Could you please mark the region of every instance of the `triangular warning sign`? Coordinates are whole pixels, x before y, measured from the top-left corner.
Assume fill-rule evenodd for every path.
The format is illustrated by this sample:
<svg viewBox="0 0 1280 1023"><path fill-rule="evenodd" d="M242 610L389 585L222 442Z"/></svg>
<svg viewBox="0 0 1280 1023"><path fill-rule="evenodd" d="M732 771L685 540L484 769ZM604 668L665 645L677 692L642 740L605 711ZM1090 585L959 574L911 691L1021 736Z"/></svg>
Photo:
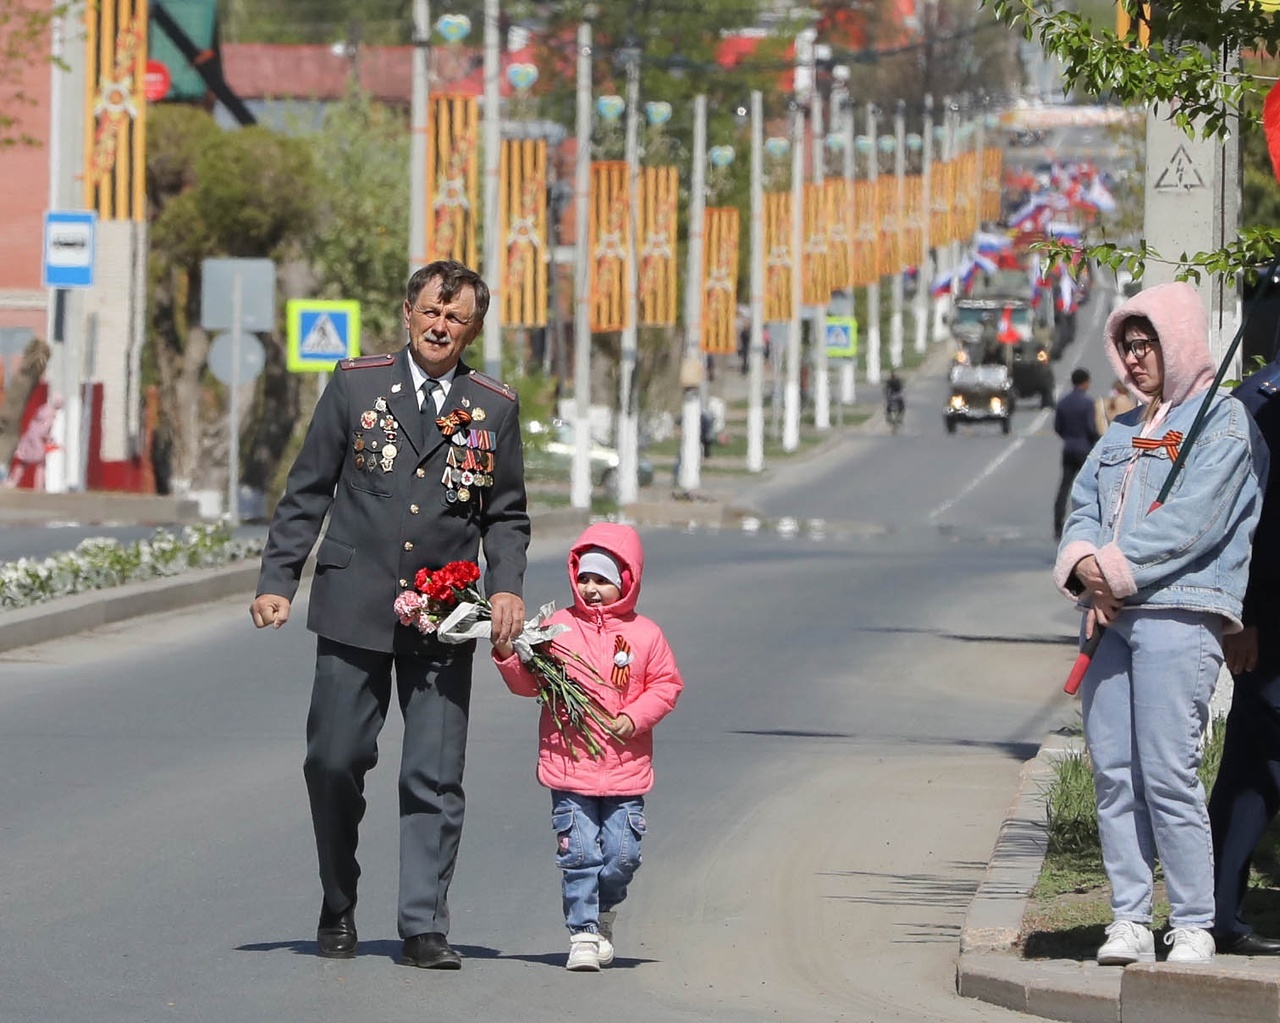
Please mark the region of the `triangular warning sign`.
<svg viewBox="0 0 1280 1023"><path fill-rule="evenodd" d="M1194 162L1184 146L1179 145L1170 159L1169 163L1156 181L1154 187L1161 191L1176 190L1188 191L1206 187L1205 181L1196 168Z"/></svg>
<svg viewBox="0 0 1280 1023"><path fill-rule="evenodd" d="M301 341L299 348L301 355L329 355L344 356L348 352L346 343L334 325L328 313L322 313L307 334Z"/></svg>

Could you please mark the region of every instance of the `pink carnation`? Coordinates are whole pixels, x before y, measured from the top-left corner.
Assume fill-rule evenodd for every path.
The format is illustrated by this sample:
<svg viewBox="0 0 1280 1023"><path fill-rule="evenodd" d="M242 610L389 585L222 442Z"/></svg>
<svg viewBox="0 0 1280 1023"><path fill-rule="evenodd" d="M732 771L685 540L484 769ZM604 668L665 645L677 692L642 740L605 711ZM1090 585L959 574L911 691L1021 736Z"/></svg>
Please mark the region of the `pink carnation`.
<svg viewBox="0 0 1280 1023"><path fill-rule="evenodd" d="M425 608L426 598L421 594L411 590L406 590L397 597L394 603L393 608L401 623L407 626L417 624L420 617L420 611Z"/></svg>

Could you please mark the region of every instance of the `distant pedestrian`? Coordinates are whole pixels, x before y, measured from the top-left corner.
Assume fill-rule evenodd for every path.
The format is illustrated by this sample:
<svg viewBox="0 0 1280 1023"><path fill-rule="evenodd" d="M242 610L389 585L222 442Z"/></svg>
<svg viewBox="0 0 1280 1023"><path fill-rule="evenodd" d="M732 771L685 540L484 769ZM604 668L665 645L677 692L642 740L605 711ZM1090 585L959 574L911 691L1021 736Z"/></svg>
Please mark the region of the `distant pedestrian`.
<svg viewBox="0 0 1280 1023"><path fill-rule="evenodd" d="M570 653L565 668L596 698L609 720L599 738L604 751L594 759L582 741L558 723L544 704L539 719L538 780L552 792L552 825L557 837L556 863L562 872L562 904L571 944L566 966L572 971L596 971L613 961L615 915L641 862L641 843L646 833L645 796L653 787L652 728L673 709L684 686L675 659L659 625L635 612L643 569L643 551L638 533L627 525L600 522L589 527L572 545L568 557L569 580L574 593L572 606L554 613L548 623L571 626L555 643ZM540 680L522 663L511 643L494 643L493 656L506 685L518 696L536 697Z"/></svg>
<svg viewBox="0 0 1280 1023"><path fill-rule="evenodd" d="M62 397L54 396L38 408L18 441L4 485L12 489L25 482L31 489L41 491L45 490L45 464L48 451L53 448L52 433L56 418L63 405Z"/></svg>
<svg viewBox="0 0 1280 1023"><path fill-rule="evenodd" d="M1059 401L1056 409L1054 430L1063 442L1061 458L1061 476L1054 507L1054 540L1061 539L1071 488L1090 451L1099 439L1096 404L1088 394L1091 378L1087 369L1077 368L1071 374L1073 389Z"/></svg>
<svg viewBox="0 0 1280 1023"><path fill-rule="evenodd" d="M1084 607L1083 636L1105 628L1081 685L1083 727L1093 773L1103 862L1111 890L1112 921L1096 957L1101 966L1155 961L1152 908L1155 861L1163 867L1169 902L1169 962L1208 963L1215 956L1212 844L1203 788L1197 773L1210 701L1223 661L1222 635L1240 630L1250 545L1257 524L1268 463L1266 447L1246 409L1234 397L1211 395L1202 430L1186 454L1184 468L1162 504L1154 506L1215 377L1205 307L1193 286L1179 281L1146 289L1111 313L1104 328L1109 358L1144 407L1119 416L1094 448L1076 479L1053 574L1055 584Z"/></svg>

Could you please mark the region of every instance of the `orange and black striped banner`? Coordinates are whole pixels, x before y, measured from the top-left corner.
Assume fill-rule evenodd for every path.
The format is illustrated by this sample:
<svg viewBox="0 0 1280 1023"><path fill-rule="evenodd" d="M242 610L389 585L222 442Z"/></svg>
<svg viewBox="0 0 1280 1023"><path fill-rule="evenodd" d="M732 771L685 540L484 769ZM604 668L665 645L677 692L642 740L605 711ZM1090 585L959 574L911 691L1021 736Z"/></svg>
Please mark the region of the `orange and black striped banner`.
<svg viewBox="0 0 1280 1023"><path fill-rule="evenodd" d="M828 258L827 229L825 218L825 188L818 183L805 184L803 198L804 236L802 303L808 305L822 305L829 301L831 293Z"/></svg>
<svg viewBox="0 0 1280 1023"><path fill-rule="evenodd" d="M999 221L1001 213L1001 187L1003 179L1003 150L998 147L987 147L983 152L982 187L983 185L981 219L988 222Z"/></svg>
<svg viewBox="0 0 1280 1023"><path fill-rule="evenodd" d="M545 140L507 140L502 143L500 172L501 316L502 324L529 327L545 326L548 321L547 202L547 146Z"/></svg>
<svg viewBox="0 0 1280 1023"><path fill-rule="evenodd" d="M85 13L86 57L84 202L87 208L96 211L101 220L146 220L145 163L147 101L143 89L147 52L149 0L89 0Z"/></svg>
<svg viewBox="0 0 1280 1023"><path fill-rule="evenodd" d="M833 291L847 290L851 285L853 270L853 213L849 182L843 178L836 178L825 181L828 254L829 282Z"/></svg>
<svg viewBox="0 0 1280 1023"><path fill-rule="evenodd" d="M878 276L890 276L897 272L900 267L899 238L898 234L897 183L895 176L878 179L877 211L879 238L879 245L877 269Z"/></svg>
<svg viewBox="0 0 1280 1023"><path fill-rule="evenodd" d="M764 238L766 257L765 277L764 318L765 322L783 322L791 319L793 307L791 245L792 232L791 199L790 192L769 192L764 194Z"/></svg>
<svg viewBox="0 0 1280 1023"><path fill-rule="evenodd" d="M627 324L629 241L628 167L624 161L592 162L589 228L591 331L601 332L622 330Z"/></svg>
<svg viewBox="0 0 1280 1023"><path fill-rule="evenodd" d="M701 350L708 353L734 353L737 348L736 325L740 218L738 209L733 207L715 207L705 209L703 304Z"/></svg>
<svg viewBox="0 0 1280 1023"><path fill-rule="evenodd" d="M953 241L970 238L977 228L978 206L977 191L979 187L977 175L977 154L969 151L958 156L955 161L954 196L954 212L952 226Z"/></svg>
<svg viewBox="0 0 1280 1023"><path fill-rule="evenodd" d="M638 211L639 237L639 323L644 326L674 326L677 321L677 260L678 170L674 165L642 168L639 184Z"/></svg>
<svg viewBox="0 0 1280 1023"><path fill-rule="evenodd" d="M427 260L455 259L471 267L477 266L478 176L478 103L475 97L458 95L440 95L430 97L430 128L427 138L427 171L426 178L427 208L431 211L427 244Z"/></svg>
<svg viewBox="0 0 1280 1023"><path fill-rule="evenodd" d="M854 186L855 233L853 285L858 286L869 286L877 283L879 276L879 260L880 234L878 222L878 196L880 184L878 180L858 180Z"/></svg>
<svg viewBox="0 0 1280 1023"><path fill-rule="evenodd" d="M951 161L937 161L931 165L931 217L930 238L932 246L940 246L948 244L954 240L952 232L952 204L954 200L954 180L953 165Z"/></svg>
<svg viewBox="0 0 1280 1023"><path fill-rule="evenodd" d="M918 267L921 259L923 208L923 181L921 175L912 175L905 178L904 200L905 204L905 218L902 234L901 269L911 266Z"/></svg>

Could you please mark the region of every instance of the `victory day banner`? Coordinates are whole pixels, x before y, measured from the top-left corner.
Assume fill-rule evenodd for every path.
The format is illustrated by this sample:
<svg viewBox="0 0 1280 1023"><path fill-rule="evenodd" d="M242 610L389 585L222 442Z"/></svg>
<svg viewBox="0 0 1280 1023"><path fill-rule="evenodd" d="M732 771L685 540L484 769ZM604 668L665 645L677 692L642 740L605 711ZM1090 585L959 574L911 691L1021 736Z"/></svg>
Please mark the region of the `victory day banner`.
<svg viewBox="0 0 1280 1023"><path fill-rule="evenodd" d="M833 291L845 290L850 287L853 273L853 208L849 188L850 182L843 178L832 178L825 182L825 214L827 232L829 282Z"/></svg>
<svg viewBox="0 0 1280 1023"><path fill-rule="evenodd" d="M952 161L937 161L931 165L931 199L932 205L930 235L931 244L936 247L948 244L953 240L952 205L954 201L955 176Z"/></svg>
<svg viewBox="0 0 1280 1023"><path fill-rule="evenodd" d="M878 276L888 276L898 273L901 268L898 223L900 213L898 206L897 179L893 177L878 178L877 211L877 221L879 233L879 245L877 269Z"/></svg>
<svg viewBox="0 0 1280 1023"><path fill-rule="evenodd" d="M543 326L547 324L548 266L546 257L547 235L547 148L545 140L507 140L502 143L500 163L500 225L501 323L508 325L531 327Z"/></svg>
<svg viewBox="0 0 1280 1023"><path fill-rule="evenodd" d="M701 345L702 351L710 353L733 353L737 350L736 323L740 219L738 208L716 207L705 209L704 264L704 294Z"/></svg>
<svg viewBox="0 0 1280 1023"><path fill-rule="evenodd" d="M854 207L855 233L853 285L858 286L869 286L878 282L880 235L878 228L878 202L879 180L858 180L854 185Z"/></svg>
<svg viewBox="0 0 1280 1023"><path fill-rule="evenodd" d="M832 289L830 282L828 259L827 228L825 217L825 191L822 185L811 183L804 185L803 202L804 237L802 303L808 305L822 305L829 301Z"/></svg>
<svg viewBox="0 0 1280 1023"><path fill-rule="evenodd" d="M673 166L643 167L639 184L638 211L639 237L639 286L638 299L640 324L646 326L674 326L677 319L677 236L678 170Z"/></svg>
<svg viewBox="0 0 1280 1023"><path fill-rule="evenodd" d="M783 322L791 319L793 307L791 250L792 223L791 212L791 197L789 192L769 192L764 194L764 237L766 256L764 308L764 321L769 322Z"/></svg>
<svg viewBox="0 0 1280 1023"><path fill-rule="evenodd" d="M427 260L454 259L473 267L478 265L476 233L478 214L478 103L474 96L440 95L431 97L430 128L427 139L427 167L426 182L427 204L430 214L427 248Z"/></svg>
<svg viewBox="0 0 1280 1023"><path fill-rule="evenodd" d="M598 161L591 164L591 186L589 206L590 296L592 332L620 331L627 323L629 239L628 169L625 161Z"/></svg>
<svg viewBox="0 0 1280 1023"><path fill-rule="evenodd" d="M997 147L988 147L983 151L981 179L982 185L982 204L980 216L983 221L994 222L1000 220L1001 210L1001 187L1003 179L1003 151Z"/></svg>
<svg viewBox="0 0 1280 1023"><path fill-rule="evenodd" d="M900 270L908 266L919 266L921 255L923 218L925 214L923 207L923 178L919 175L906 176L904 183L904 202L905 218L902 235L902 245Z"/></svg>
<svg viewBox="0 0 1280 1023"><path fill-rule="evenodd" d="M91 0L85 11L86 89L84 198L86 207L96 212L101 220L145 221L146 217L145 171L146 101L143 91L147 50L148 0Z"/></svg>

